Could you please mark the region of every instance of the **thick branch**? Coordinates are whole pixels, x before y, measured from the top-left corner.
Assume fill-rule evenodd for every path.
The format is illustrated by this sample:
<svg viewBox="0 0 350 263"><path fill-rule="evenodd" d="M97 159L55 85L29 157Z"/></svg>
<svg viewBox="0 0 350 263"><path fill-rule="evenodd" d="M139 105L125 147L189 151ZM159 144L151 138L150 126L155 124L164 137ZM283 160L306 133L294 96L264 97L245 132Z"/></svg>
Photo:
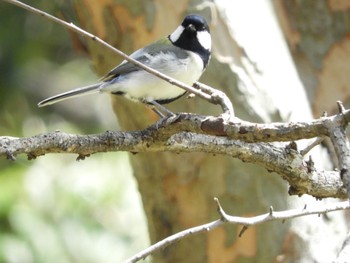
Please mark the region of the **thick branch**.
<svg viewBox="0 0 350 263"><path fill-rule="evenodd" d="M138 253L132 257L123 262L126 263L134 263L140 260L145 258L153 253L170 245L180 240L195 234L212 231L214 229L227 223L243 225L245 230L249 226L257 225L263 223L270 221L283 220L304 216L316 214L324 214L329 212L350 209L350 206L348 202L334 203L332 204L322 205L322 207L306 207L299 209L294 209L285 211L277 212L273 211L273 208L271 207L269 212L265 214L256 216L250 218L227 215L222 208L219 203L217 199L215 199L218 205L218 209L221 219L216 220L212 222L191 228L185 230L177 233L166 238L162 240L142 251Z"/></svg>
<svg viewBox="0 0 350 263"><path fill-rule="evenodd" d="M31 159L47 153L74 153L79 155L77 159L82 159L86 156L99 152L118 151L127 151L135 153L142 152L159 152L163 151L182 152L203 152L226 155L241 159L243 161L257 164L272 172L276 172L290 183L290 194L309 194L318 198L332 197L347 198L338 173L331 171L319 171L315 169L310 169L309 165L303 160L303 156L291 147L280 147L267 143L248 143L254 139L278 140L297 139L304 138L302 131L305 130L307 135L318 137L326 130L322 127L329 121L340 121L337 116L316 120L310 123L274 124L256 124L245 122L233 124L226 124L222 118L209 117L190 114L181 114L176 116L161 120L157 123L142 131L127 132L113 131L92 135L76 135L59 132L44 134L26 138L0 137L0 156L5 156L10 159L15 159L16 155L24 153ZM230 137L210 135L217 132L221 135L225 134L224 129L230 130ZM242 129L246 132L241 133Z"/></svg>
<svg viewBox="0 0 350 263"><path fill-rule="evenodd" d="M303 160L303 156L296 151L287 147L279 147L266 143L248 143L230 139L226 137L218 137L206 135L201 135L186 132L173 135L167 142L167 151L184 152L204 152L218 154L228 155L246 162L257 164L265 168L269 171L278 173L281 177L289 182L290 186L289 194L296 195L308 194L318 198L334 197L341 198L346 198L347 196L338 172L309 169L309 165Z"/></svg>

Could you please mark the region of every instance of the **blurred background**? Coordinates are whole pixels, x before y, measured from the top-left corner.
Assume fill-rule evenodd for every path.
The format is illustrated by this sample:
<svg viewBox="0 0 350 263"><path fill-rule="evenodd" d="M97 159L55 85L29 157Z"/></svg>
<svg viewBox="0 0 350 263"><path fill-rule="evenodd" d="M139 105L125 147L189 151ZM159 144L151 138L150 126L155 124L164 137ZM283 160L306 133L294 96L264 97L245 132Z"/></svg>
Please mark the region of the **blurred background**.
<svg viewBox="0 0 350 263"><path fill-rule="evenodd" d="M76 156L59 154L43 156L33 161L28 161L25 156L19 156L15 162L0 159L0 262L119 262L149 244L147 235L146 222L137 188L126 153L93 154L87 161L75 161ZM23 137L58 130L80 134L95 133L119 129L115 116L112 111L109 96L105 95L88 97L62 104L57 107L39 108L35 105L42 99L68 89L94 82L100 77L93 71L89 57L73 48L69 33L63 28L41 17L9 4L1 2L0 7L0 94L0 136L8 136ZM60 14L61 1L25 1L52 14ZM69 15L71 10L66 10Z"/></svg>

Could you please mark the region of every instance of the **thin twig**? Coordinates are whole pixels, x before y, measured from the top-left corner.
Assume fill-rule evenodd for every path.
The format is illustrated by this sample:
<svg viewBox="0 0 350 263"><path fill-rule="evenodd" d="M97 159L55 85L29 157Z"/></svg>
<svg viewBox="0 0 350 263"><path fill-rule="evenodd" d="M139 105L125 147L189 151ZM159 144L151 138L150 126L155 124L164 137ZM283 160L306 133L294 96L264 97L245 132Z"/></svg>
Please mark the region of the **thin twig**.
<svg viewBox="0 0 350 263"><path fill-rule="evenodd" d="M233 118L235 115L233 106L231 102L224 92L221 91L213 88L205 84L199 82L195 82L197 83L194 83L194 87L198 88L207 94L211 95L211 102L214 104L219 104L222 108L224 112L229 118Z"/></svg>
<svg viewBox="0 0 350 263"><path fill-rule="evenodd" d="M147 66L132 58L118 49L112 46L98 37L88 32L73 24L60 19L45 12L25 4L19 1L15 0L2 0L4 1L13 4L22 8L29 11L44 17L69 29L98 43L111 50L123 58L127 61L144 70L171 84L179 87L185 90L197 95L202 98L214 104L219 104L222 108L225 113L227 112L227 109L232 108L232 104L225 94L222 92L220 98L211 96L211 95L177 80L166 75L154 69ZM232 110L227 113L233 113L233 108ZM228 117L231 118L232 114ZM226 105L227 102L230 105Z"/></svg>
<svg viewBox="0 0 350 263"><path fill-rule="evenodd" d="M302 150L300 152L301 155L304 156L309 152L315 147L323 142L325 138L323 137L319 137L315 139L312 143L307 146Z"/></svg>
<svg viewBox="0 0 350 263"><path fill-rule="evenodd" d="M270 221L283 220L316 214L324 214L329 212L350 209L350 204L347 202L340 202L331 204L323 205L322 208L318 207L310 207L299 209L295 209L277 212L272 210L265 214L253 217L240 217L228 215L225 212L222 208L217 198L215 198L221 218L212 222L191 228L182 231L168 237L152 245L123 262L126 263L134 263L142 259L143 259L159 250L164 248L180 240L192 235L211 231L216 228L225 224L225 223L243 225L240 235L242 235L248 228L250 226L261 224Z"/></svg>

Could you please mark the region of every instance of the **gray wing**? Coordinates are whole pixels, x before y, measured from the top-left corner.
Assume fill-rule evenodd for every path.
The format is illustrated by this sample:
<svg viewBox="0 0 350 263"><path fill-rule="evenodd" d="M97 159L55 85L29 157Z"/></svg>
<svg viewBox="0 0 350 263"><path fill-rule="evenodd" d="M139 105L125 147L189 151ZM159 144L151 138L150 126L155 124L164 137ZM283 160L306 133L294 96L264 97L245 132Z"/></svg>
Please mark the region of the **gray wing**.
<svg viewBox="0 0 350 263"><path fill-rule="evenodd" d="M105 82L106 82L119 76L125 74L140 70L142 70L133 64L127 61L123 61L122 63L113 69L103 77L102 78L101 80ZM132 57L135 59L140 62L147 65L148 59L146 56L140 56L138 57ZM141 51L143 50L139 50L137 51Z"/></svg>
<svg viewBox="0 0 350 263"><path fill-rule="evenodd" d="M168 38L164 38L132 53L130 57L146 65L149 65L150 57L155 56L160 53L166 53L171 52L175 53L179 59L188 57L188 55L185 51L173 45ZM101 79L102 81L106 82L119 76L125 74L136 71L142 70L142 69L129 62L124 60L121 64L114 68Z"/></svg>

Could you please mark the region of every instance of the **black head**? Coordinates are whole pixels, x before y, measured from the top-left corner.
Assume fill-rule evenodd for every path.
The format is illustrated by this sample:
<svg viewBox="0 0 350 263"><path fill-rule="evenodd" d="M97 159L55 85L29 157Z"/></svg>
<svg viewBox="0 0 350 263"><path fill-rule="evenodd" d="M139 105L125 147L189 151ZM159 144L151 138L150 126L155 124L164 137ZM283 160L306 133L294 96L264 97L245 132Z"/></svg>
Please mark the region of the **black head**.
<svg viewBox="0 0 350 263"><path fill-rule="evenodd" d="M185 17L185 18L181 24L169 37L170 41L176 46L182 49L194 52L201 56L206 67L210 57L211 43L210 31L206 20L201 16L192 14Z"/></svg>
<svg viewBox="0 0 350 263"><path fill-rule="evenodd" d="M181 25L185 28L185 31L188 31L193 33L196 32L201 31L205 31L210 32L209 29L208 25L205 19L201 16L193 14L186 16Z"/></svg>

